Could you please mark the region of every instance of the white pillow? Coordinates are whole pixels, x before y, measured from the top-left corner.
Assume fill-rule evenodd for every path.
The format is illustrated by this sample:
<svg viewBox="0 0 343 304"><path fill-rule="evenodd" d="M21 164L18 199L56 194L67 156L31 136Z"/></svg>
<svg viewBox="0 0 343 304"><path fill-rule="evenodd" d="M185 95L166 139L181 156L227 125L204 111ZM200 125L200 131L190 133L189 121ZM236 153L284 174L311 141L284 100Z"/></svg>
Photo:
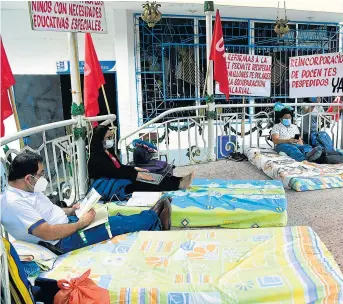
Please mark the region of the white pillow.
<svg viewBox="0 0 343 304"><path fill-rule="evenodd" d="M17 240L13 242L13 245L19 256L33 256L33 261L35 262L44 269L52 269L54 263L58 256L49 250L37 244Z"/></svg>

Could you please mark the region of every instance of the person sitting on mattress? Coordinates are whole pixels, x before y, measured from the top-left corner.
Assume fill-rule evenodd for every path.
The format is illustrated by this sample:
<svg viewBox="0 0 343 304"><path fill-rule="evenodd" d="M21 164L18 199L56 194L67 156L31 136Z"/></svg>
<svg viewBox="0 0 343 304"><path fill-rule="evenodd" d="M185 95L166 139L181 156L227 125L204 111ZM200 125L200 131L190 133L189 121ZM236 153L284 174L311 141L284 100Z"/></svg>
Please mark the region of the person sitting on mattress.
<svg viewBox="0 0 343 304"><path fill-rule="evenodd" d="M95 128L91 142L90 151L90 158L88 164L88 169L89 177L93 179L106 178L125 179L131 182L125 189L126 194L130 194L136 191L143 192L155 192L174 191L182 189L187 189L191 184L194 176L194 172L184 177L166 176L159 185L151 184L137 181L137 178L149 181L153 180L149 174L147 174L148 170L137 167L124 165L120 162L118 157L116 156L113 148L114 144L113 134L106 125L100 125Z"/></svg>
<svg viewBox="0 0 343 304"><path fill-rule="evenodd" d="M314 161L321 157L322 151L321 147L317 147L313 148L309 145L304 144L299 131L298 127L292 123L293 119L292 115L292 111L287 108L285 108L280 111L281 122L274 125L271 132L272 140L275 145L275 149L278 153L282 152L299 162L306 160L310 161Z"/></svg>
<svg viewBox="0 0 343 304"><path fill-rule="evenodd" d="M85 242L78 232L92 223L96 215L96 211L92 209L79 220L75 215L75 210L79 208L79 203L69 208L61 208L53 204L44 193L48 185L44 172L43 160L41 156L30 152L18 154L12 162L9 169L9 183L1 197L1 221L6 230L17 240L38 243L46 247L59 250L63 252L68 252L109 239L111 235L114 236L137 231L147 231L170 230L171 222L171 199L167 197L160 199L151 209L132 216L109 216L110 234L104 224L91 228L83 232L86 240Z"/></svg>

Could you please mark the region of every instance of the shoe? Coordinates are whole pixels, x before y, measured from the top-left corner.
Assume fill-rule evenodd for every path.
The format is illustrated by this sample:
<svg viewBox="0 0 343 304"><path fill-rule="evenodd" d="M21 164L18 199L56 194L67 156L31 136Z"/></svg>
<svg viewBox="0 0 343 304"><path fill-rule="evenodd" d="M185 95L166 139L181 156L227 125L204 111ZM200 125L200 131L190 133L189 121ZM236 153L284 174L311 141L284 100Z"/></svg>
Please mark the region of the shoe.
<svg viewBox="0 0 343 304"><path fill-rule="evenodd" d="M151 210L155 211L159 218L161 223L162 229L162 231L170 230L171 228L171 210L172 212L171 204L172 198L170 197L163 197L149 210Z"/></svg>
<svg viewBox="0 0 343 304"><path fill-rule="evenodd" d="M313 162L320 158L322 154L323 151L321 147L317 146L318 147L313 148L310 152L306 153L306 157L308 161Z"/></svg>
<svg viewBox="0 0 343 304"><path fill-rule="evenodd" d="M237 152L233 152L228 159L233 160L237 162L241 162L245 160L249 160L248 159L243 153Z"/></svg>
<svg viewBox="0 0 343 304"><path fill-rule="evenodd" d="M164 197L160 199L159 199L157 203L149 209L155 211L158 216L160 215L163 210L166 206L166 205L170 204L170 202L169 197Z"/></svg>
<svg viewBox="0 0 343 304"><path fill-rule="evenodd" d="M162 231L167 231L171 230L171 205L170 205L162 211L159 218L160 218L161 225L162 227Z"/></svg>

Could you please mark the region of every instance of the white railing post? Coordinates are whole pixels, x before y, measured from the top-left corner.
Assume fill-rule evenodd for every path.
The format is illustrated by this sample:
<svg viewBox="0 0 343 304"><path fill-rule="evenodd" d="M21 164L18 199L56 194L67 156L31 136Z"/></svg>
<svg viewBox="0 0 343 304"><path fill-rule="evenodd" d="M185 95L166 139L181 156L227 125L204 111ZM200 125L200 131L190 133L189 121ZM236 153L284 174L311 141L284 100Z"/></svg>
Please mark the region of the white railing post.
<svg viewBox="0 0 343 304"><path fill-rule="evenodd" d="M212 17L214 10L214 1L205 1L204 5L204 9L206 17L206 43L207 65L208 69L207 76L207 94L209 98L207 113L208 121L208 161L216 161L216 155L214 152L214 120L216 111L215 110L214 98L213 93L214 93L213 86L213 62L209 60L212 41L212 33L213 29L212 22Z"/></svg>
<svg viewBox="0 0 343 304"><path fill-rule="evenodd" d="M202 103L200 101L201 95L200 72L200 66L199 61L200 63L199 48L199 19L195 17L194 22L194 41L195 47L194 47L195 69L195 93L196 101L195 105L198 106ZM199 111L197 109L196 113L197 117L199 115Z"/></svg>
<svg viewBox="0 0 343 304"><path fill-rule="evenodd" d="M70 57L70 69L72 101L72 116L77 119L77 124L73 129L74 135L74 139L76 142L77 155L78 171L78 178L79 194L81 199L85 196L87 189L87 182L88 178L87 173L86 148L85 144L85 140L87 132L86 130L84 117L84 109L82 101L82 97L80 77L79 68L79 58L78 53L77 34L75 33L68 33L68 41Z"/></svg>

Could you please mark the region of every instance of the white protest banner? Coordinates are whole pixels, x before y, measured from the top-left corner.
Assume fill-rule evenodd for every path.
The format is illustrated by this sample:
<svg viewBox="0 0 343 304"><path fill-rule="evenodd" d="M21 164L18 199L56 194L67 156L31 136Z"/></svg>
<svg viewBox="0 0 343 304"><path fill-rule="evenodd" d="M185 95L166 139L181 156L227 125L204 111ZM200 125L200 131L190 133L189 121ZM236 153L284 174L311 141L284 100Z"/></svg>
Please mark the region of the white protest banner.
<svg viewBox="0 0 343 304"><path fill-rule="evenodd" d="M228 72L229 84L229 91L230 95L260 96L265 97L269 97L271 88L271 74L272 58L269 56L262 56L245 54L225 53ZM216 85L216 94L222 94L219 90L218 85Z"/></svg>
<svg viewBox="0 0 343 304"><path fill-rule="evenodd" d="M32 30L43 31L75 32L103 33L107 33L106 17L105 14L104 1L29 1L29 6Z"/></svg>
<svg viewBox="0 0 343 304"><path fill-rule="evenodd" d="M339 96L343 96L343 52L338 53L319 54L315 55L293 57L289 59L289 76L290 96L291 98L314 97Z"/></svg>

